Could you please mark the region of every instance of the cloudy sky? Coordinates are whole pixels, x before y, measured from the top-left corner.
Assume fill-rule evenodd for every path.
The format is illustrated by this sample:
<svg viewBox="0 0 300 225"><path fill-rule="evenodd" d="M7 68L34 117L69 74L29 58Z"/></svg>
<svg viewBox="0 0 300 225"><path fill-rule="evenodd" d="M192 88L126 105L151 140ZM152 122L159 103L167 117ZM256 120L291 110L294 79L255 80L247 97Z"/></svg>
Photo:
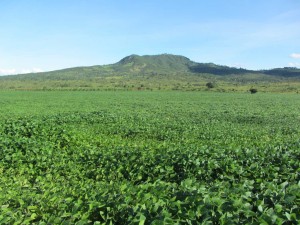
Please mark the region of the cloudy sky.
<svg viewBox="0 0 300 225"><path fill-rule="evenodd" d="M126 56L132 54L146 55L166 53L183 55L197 62L212 62L224 65L254 69L265 69L289 66L300 67L300 0L166 0L0 0L0 75L44 71L80 66L100 65L114 63Z"/></svg>

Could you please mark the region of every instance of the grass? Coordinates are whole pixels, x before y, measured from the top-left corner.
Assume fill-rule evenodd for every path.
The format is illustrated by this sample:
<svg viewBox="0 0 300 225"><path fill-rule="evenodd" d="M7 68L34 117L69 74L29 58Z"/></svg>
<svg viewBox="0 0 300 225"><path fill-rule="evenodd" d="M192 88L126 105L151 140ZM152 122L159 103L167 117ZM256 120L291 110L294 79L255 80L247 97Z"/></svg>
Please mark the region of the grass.
<svg viewBox="0 0 300 225"><path fill-rule="evenodd" d="M124 77L118 76L99 77L99 78L68 80L47 80L33 81L3 80L0 84L0 90L39 91L120 91L135 91L139 90L148 91L156 91L160 90L165 91L194 91L227 92L249 92L249 88L256 88L259 92L268 93L299 93L300 87L300 83L297 79L273 80L268 80L262 79L256 80L255 75L252 80L253 75L246 75L242 78L234 76L220 77L212 75L199 76L195 76L183 74L177 74L175 75L169 75L137 76L133 77L129 75ZM209 90L206 85L209 82L212 82L217 86Z"/></svg>

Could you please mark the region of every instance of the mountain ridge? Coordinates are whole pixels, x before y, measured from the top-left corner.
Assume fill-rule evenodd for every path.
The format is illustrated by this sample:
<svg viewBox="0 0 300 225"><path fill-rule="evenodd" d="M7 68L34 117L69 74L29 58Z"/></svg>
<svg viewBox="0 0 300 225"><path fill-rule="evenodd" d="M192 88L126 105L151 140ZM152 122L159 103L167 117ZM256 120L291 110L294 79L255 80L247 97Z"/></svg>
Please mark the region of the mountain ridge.
<svg viewBox="0 0 300 225"><path fill-rule="evenodd" d="M211 62L209 63L201 63L193 61L188 58L184 56L164 53L159 55L144 55L142 56L135 54L130 55L125 57L118 62L110 65L123 65L129 64L138 67L137 65L142 62L144 63L140 68L146 68L152 65L152 69L156 68L172 70L176 69L176 70L181 72L202 73L207 73L217 75L230 75L235 74L256 73L260 73L268 75L285 76L300 76L300 69L289 67L268 69L266 70L251 70L249 69L232 67L224 65L219 65ZM183 67L186 66L186 68Z"/></svg>
<svg viewBox="0 0 300 225"><path fill-rule="evenodd" d="M142 56L135 54L130 55L123 58L117 62L112 64L102 65L85 66L66 68L57 70L34 73L21 74L11 75L4 75L0 77L17 76L25 76L30 74L34 74L36 75L52 73L76 70L99 70L96 72L102 72L104 75L108 72L134 72L132 73L141 72L163 72L167 73L174 72L183 72L200 74L206 73L216 75L235 75L249 73L259 73L268 75L281 76L300 76L300 69L292 67L276 68L264 70L251 70L249 69L232 67L224 65L219 65L211 62L209 63L201 63L190 60L189 58L181 55L176 55L164 53L165 54L151 55L142 55Z"/></svg>
<svg viewBox="0 0 300 225"><path fill-rule="evenodd" d="M133 54L123 58L114 64L75 67L52 71L36 73L14 75L0 76L0 89L34 90L61 89L73 90L74 89L117 90L121 89L130 90L142 89L153 90L204 90L208 87L204 86L208 82L218 83L219 88L214 90L224 91L229 90L245 90L253 86L260 86L265 90L280 86L285 89L288 88L292 91L298 91L300 88L300 69L287 67L283 68L276 68L268 70L251 70L214 64L215 63L201 63L195 62L184 56L168 54L152 55L139 55ZM296 85L290 86L291 82L296 82Z"/></svg>

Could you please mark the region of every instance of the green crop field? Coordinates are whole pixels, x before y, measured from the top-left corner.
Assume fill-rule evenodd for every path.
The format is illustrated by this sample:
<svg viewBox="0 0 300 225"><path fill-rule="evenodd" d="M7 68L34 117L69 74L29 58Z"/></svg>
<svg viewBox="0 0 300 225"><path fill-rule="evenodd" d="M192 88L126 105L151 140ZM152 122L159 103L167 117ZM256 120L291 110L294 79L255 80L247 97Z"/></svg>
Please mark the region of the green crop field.
<svg viewBox="0 0 300 225"><path fill-rule="evenodd" d="M0 224L186 224L300 224L300 97L296 94L239 93L131 91L31 91L0 91Z"/></svg>

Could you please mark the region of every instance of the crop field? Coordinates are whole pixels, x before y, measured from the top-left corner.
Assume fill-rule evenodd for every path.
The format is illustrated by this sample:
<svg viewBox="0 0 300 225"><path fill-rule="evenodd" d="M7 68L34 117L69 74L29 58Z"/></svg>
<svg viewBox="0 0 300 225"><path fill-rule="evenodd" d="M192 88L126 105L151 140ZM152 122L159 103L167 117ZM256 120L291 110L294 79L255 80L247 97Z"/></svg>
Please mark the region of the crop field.
<svg viewBox="0 0 300 225"><path fill-rule="evenodd" d="M31 91L0 91L0 224L186 224L300 224L300 97L296 94L262 94L236 93L132 91Z"/></svg>

